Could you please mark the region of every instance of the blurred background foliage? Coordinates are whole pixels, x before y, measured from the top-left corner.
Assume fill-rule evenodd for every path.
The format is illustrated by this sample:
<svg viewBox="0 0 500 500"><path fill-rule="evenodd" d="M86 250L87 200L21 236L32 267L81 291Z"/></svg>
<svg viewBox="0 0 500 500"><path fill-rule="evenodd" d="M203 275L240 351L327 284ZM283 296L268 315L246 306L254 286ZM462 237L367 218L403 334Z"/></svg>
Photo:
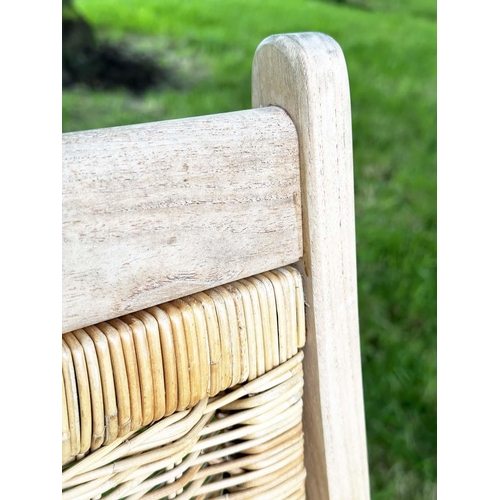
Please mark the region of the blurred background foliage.
<svg viewBox="0 0 500 500"><path fill-rule="evenodd" d="M435 499L436 493L436 154L436 0L104 0L74 0L75 10L91 24L100 47L110 47L133 60L150 62L163 76L147 87L132 90L118 81L109 85L96 78L89 83L69 79L63 92L63 132L249 109L252 56L259 42L270 34L318 30L335 38L344 50L350 78L353 121L359 300L364 386L372 499Z"/></svg>

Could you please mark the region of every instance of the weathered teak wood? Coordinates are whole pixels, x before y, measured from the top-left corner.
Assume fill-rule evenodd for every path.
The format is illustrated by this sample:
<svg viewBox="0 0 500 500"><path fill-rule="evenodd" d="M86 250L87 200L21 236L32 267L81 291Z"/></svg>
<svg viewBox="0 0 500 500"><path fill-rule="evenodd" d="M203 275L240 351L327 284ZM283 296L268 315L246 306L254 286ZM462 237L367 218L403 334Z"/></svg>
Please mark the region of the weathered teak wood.
<svg viewBox="0 0 500 500"><path fill-rule="evenodd" d="M63 333L297 261L302 255L300 191L297 133L291 119L278 107L178 120L63 134Z"/></svg>
<svg viewBox="0 0 500 500"><path fill-rule="evenodd" d="M350 104L348 80L344 57L338 44L328 36L316 32L271 36L262 42L256 52L253 69L253 107L276 105L287 111L296 126L299 135L304 237L304 257L300 267L305 278L307 341L305 352L304 423L306 439L307 496L311 500L337 499L356 500L369 498L369 489L358 324Z"/></svg>
<svg viewBox="0 0 500 500"><path fill-rule="evenodd" d="M306 436L307 493L309 499L369 499L357 305L350 107L347 74L341 49L330 37L315 33L272 36L260 44L253 65L253 110L197 118L91 131L63 135L63 333L295 262L305 278L308 336L305 351L304 425Z"/></svg>

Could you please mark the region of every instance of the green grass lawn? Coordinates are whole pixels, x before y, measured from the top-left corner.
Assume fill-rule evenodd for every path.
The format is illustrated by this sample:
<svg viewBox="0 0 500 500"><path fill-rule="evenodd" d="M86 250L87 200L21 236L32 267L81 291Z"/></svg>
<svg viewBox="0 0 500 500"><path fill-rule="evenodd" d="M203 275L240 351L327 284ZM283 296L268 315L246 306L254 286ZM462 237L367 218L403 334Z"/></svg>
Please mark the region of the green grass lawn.
<svg viewBox="0 0 500 500"><path fill-rule="evenodd" d="M341 5L330 1L236 0L78 0L75 5L109 39L124 40L141 50L156 52L165 63L175 67L184 84L183 90L153 90L142 96L133 96L124 91L96 92L81 89L63 92L63 131L78 130L222 112L250 108L251 59L259 42L269 34L304 31L321 31L335 38L344 50L350 77L353 118L359 299L364 385L372 499L429 499L435 497L436 471L436 44L435 0L353 0Z"/></svg>

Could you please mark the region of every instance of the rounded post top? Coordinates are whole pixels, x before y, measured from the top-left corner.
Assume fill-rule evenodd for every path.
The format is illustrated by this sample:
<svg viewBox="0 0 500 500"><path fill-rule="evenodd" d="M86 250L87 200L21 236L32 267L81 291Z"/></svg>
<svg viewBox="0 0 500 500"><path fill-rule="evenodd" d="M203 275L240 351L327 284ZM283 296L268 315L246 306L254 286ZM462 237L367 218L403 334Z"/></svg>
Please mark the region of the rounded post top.
<svg viewBox="0 0 500 500"><path fill-rule="evenodd" d="M252 98L253 107L260 107L270 105L277 105L282 107L294 117L284 104L283 99L289 98L300 99L301 95L305 97L322 95L326 98L326 93L334 89L328 83L333 83L337 86L341 85L347 89L347 99L349 94L348 87L348 78L345 60L341 47L334 39L324 33L314 32L305 32L273 35L266 38L260 43L256 50L253 63L252 84L253 93ZM263 87L268 90L273 89L281 80L280 76L285 78L285 86L281 85L279 90L281 98L277 95L269 102L270 95L265 99Z"/></svg>

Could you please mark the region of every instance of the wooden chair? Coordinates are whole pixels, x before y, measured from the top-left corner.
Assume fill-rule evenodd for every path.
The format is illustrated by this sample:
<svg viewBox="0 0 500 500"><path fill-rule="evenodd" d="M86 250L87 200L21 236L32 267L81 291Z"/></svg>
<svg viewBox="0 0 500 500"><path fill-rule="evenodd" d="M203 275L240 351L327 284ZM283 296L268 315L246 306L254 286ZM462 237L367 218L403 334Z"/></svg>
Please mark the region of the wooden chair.
<svg viewBox="0 0 500 500"><path fill-rule="evenodd" d="M358 326L350 103L347 73L342 51L332 38L316 32L270 36L259 45L254 58L252 81L252 110L137 125L63 134L63 498L98 498L107 491L107 498L273 498L325 498L353 500L369 498L369 490Z"/></svg>

